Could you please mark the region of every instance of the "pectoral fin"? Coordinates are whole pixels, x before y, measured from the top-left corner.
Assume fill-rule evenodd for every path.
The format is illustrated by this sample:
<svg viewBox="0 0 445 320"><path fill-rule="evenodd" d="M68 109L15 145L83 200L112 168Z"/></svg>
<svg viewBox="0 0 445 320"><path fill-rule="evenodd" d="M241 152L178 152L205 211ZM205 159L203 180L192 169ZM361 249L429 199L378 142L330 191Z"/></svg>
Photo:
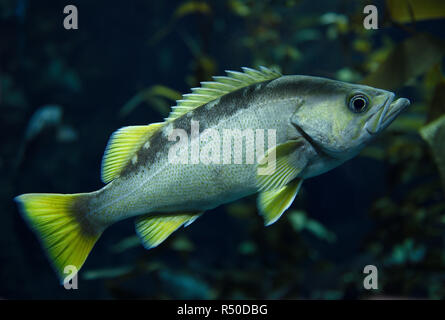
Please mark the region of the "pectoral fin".
<svg viewBox="0 0 445 320"><path fill-rule="evenodd" d="M277 146L268 150L264 158L260 160L257 170L257 179L259 191L265 191L278 189L286 185L298 175L302 170L305 164L301 160L298 155L300 154L297 149L303 145L302 139L297 140L292 140Z"/></svg>
<svg viewBox="0 0 445 320"><path fill-rule="evenodd" d="M299 179L297 178L287 185L277 189L269 190L261 192L258 197L258 208L260 213L263 217L265 221L265 225L267 226L272 224L280 218L283 213L287 210L292 203L299 191L303 181L303 179Z"/></svg>
<svg viewBox="0 0 445 320"><path fill-rule="evenodd" d="M139 217L135 220L136 231L146 249L150 249L157 246L161 243L176 230L183 225L187 226L196 220L202 213L200 212L194 212L192 213L166 214L152 215L152 214Z"/></svg>

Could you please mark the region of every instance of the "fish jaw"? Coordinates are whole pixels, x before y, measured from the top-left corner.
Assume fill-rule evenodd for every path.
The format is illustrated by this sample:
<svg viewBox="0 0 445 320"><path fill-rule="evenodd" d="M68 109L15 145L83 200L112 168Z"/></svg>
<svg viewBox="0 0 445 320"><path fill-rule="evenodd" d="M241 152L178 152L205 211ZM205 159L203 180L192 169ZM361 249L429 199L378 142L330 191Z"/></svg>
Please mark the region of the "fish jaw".
<svg viewBox="0 0 445 320"><path fill-rule="evenodd" d="M395 96L393 92L379 109L369 117L365 124L365 129L370 135L374 135L380 132L390 125L398 115L406 109L410 105L410 101L405 98L400 98L395 100Z"/></svg>

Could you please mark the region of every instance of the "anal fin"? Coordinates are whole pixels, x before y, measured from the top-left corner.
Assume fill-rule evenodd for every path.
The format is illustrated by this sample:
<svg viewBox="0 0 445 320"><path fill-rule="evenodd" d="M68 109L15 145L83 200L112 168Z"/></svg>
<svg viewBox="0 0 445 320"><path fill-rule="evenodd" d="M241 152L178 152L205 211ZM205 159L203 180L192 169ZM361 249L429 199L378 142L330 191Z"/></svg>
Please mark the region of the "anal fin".
<svg viewBox="0 0 445 320"><path fill-rule="evenodd" d="M158 214L156 215L150 214L142 216L136 219L135 223L137 235L139 236L145 248L150 249L156 247L171 235L175 231L183 225L187 226L196 220L202 213L200 212L189 212L191 213L165 214Z"/></svg>
<svg viewBox="0 0 445 320"><path fill-rule="evenodd" d="M259 194L258 199L258 209L260 213L263 217L266 226L270 225L277 221L285 211L289 208L299 191L301 187L303 180L298 178L289 183L289 184L277 189L263 191Z"/></svg>

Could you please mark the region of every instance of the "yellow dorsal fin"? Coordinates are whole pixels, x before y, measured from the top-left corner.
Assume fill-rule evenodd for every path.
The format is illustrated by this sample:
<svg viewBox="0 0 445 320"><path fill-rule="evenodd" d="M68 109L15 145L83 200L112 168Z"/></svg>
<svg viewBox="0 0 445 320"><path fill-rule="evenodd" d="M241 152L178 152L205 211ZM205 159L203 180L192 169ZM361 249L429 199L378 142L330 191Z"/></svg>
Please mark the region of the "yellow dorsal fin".
<svg viewBox="0 0 445 320"><path fill-rule="evenodd" d="M227 76L217 76L213 77L214 81L208 82L201 82L201 87L193 88L191 89L192 93L183 95L182 99L177 101L177 105L173 107L166 121L172 121L192 110L229 93L252 84L274 79L280 77L281 73L261 66L258 70L244 67L242 68L244 72L226 71Z"/></svg>
<svg viewBox="0 0 445 320"><path fill-rule="evenodd" d="M121 128L113 133L110 138L103 157L102 162L101 178L104 183L107 183L119 176L125 166L144 143L146 143L148 138L154 134L158 129L164 125L164 123L154 123L146 126L129 126Z"/></svg>

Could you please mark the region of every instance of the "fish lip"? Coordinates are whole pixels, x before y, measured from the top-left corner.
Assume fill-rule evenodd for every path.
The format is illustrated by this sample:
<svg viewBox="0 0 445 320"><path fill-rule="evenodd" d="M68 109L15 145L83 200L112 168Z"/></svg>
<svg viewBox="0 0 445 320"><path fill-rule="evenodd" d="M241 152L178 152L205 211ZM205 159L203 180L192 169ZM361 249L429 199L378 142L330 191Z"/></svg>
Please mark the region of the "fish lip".
<svg viewBox="0 0 445 320"><path fill-rule="evenodd" d="M395 94L393 92L386 100L384 103L384 108L382 113L379 119L377 126L377 128L381 128L382 123L385 118L387 114L388 110L390 107L395 98Z"/></svg>
<svg viewBox="0 0 445 320"><path fill-rule="evenodd" d="M365 123L365 128L368 133L368 134L373 135L380 131L381 122L383 118L384 114L385 115L390 104L394 99L395 96L392 92L391 94L381 105L376 108L376 111L369 115ZM375 131L371 130L367 127L372 125L375 121L374 122L375 117L379 117L376 127Z"/></svg>
<svg viewBox="0 0 445 320"><path fill-rule="evenodd" d="M396 94L392 93L378 109L377 107L377 111L370 115L365 126L366 131L371 135L375 135L384 129L403 111L410 105L410 101L408 99L404 98L395 99L395 95ZM379 117L375 130L370 130L368 126L372 125L373 121L375 117ZM381 112L382 107L383 109Z"/></svg>
<svg viewBox="0 0 445 320"><path fill-rule="evenodd" d="M390 106L390 112L384 115L383 124L386 127L388 125L402 112L410 105L410 101L408 99L404 98L399 98L391 103Z"/></svg>

